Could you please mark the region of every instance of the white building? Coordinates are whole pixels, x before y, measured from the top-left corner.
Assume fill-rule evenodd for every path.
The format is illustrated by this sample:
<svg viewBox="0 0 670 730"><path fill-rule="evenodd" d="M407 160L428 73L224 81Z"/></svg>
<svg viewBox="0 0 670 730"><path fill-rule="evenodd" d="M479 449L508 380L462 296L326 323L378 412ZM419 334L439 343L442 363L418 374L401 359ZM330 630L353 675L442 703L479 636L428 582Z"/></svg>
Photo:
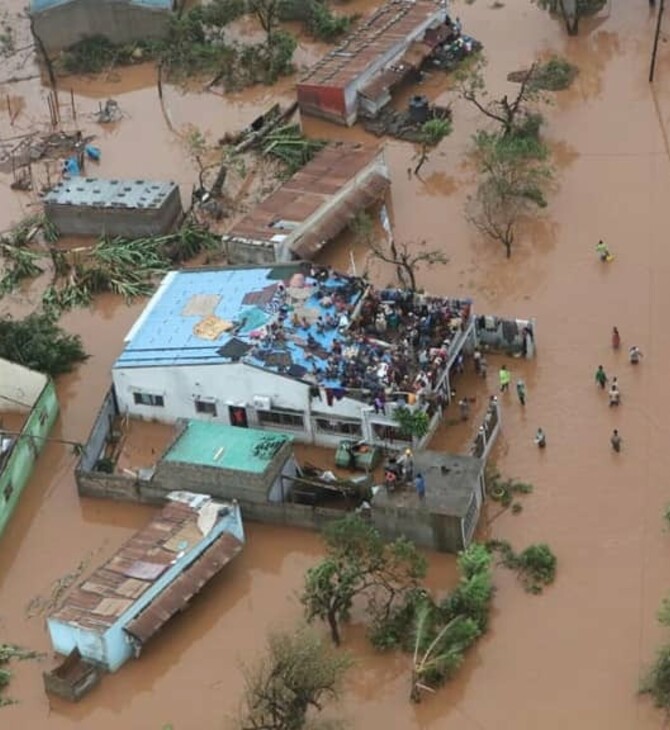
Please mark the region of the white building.
<svg viewBox="0 0 670 730"><path fill-rule="evenodd" d="M227 424L288 431L299 441L333 446L343 437L361 438L377 443L402 440L392 413L401 398L411 407L426 410L434 429L441 415L440 404L449 400L449 369L466 343L474 338L474 322L469 301L421 297L397 290L374 292L365 281L300 264L259 267L187 270L169 273L125 339L125 349L111 370L119 411L141 418L171 423L179 419L201 418ZM423 367L408 352L425 351ZM413 337L420 346L408 348L402 341ZM384 402L373 406L375 396Z"/></svg>

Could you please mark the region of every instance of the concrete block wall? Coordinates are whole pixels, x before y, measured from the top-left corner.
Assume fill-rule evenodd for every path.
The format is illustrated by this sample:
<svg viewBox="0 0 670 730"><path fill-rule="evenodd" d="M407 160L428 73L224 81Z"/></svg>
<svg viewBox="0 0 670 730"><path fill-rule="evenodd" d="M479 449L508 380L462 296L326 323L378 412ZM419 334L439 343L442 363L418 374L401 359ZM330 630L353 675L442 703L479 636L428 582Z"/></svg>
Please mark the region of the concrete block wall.
<svg viewBox="0 0 670 730"><path fill-rule="evenodd" d="M137 5L119 0L73 0L32 14L34 19L35 32L44 44L48 53L53 54L76 43L86 37L101 35L118 44L125 44L145 39L166 37L172 11L165 8L154 8Z"/></svg>
<svg viewBox="0 0 670 730"><path fill-rule="evenodd" d="M64 204L55 202L44 202L45 214L62 235L87 236L107 235L111 236L138 237L156 235L169 232L180 222L183 213L179 190L175 187L160 207L151 208L127 207L100 207L89 205Z"/></svg>

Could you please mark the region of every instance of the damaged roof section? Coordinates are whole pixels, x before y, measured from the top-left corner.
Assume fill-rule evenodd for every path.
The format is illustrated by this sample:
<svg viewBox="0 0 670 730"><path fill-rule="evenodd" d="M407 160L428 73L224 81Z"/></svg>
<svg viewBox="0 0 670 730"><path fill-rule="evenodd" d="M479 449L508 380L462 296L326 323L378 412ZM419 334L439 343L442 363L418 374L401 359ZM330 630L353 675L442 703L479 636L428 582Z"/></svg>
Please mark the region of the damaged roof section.
<svg viewBox="0 0 670 730"><path fill-rule="evenodd" d="M340 233L358 213L384 197L390 184L389 175L381 148L347 143L336 143L325 147L305 166L237 223L224 238L229 260L233 263L269 263L314 255L323 245ZM264 248L269 256L259 259L257 255L250 255L249 247Z"/></svg>
<svg viewBox="0 0 670 730"><path fill-rule="evenodd" d="M404 0L394 0L379 7L370 18L355 29L340 46L330 52L312 67L300 80L300 84L343 88L360 77L379 59L384 58L399 46L404 49L411 45L418 27L423 32L434 20L441 8L435 3L427 1L411 2Z"/></svg>
<svg viewBox="0 0 670 730"><path fill-rule="evenodd" d="M47 619L55 650L67 656L76 646L84 658L104 664L111 670L128 658L125 646L119 650L117 634L107 632L119 626L142 642L157 632L170 617L183 608L194 595L226 564L242 550L244 537L237 504L217 502L207 496L184 492L173 492L167 497L171 500L146 527L136 533L105 563L75 588L63 605ZM103 641L85 640L86 633L104 637ZM121 653L121 662L113 659Z"/></svg>

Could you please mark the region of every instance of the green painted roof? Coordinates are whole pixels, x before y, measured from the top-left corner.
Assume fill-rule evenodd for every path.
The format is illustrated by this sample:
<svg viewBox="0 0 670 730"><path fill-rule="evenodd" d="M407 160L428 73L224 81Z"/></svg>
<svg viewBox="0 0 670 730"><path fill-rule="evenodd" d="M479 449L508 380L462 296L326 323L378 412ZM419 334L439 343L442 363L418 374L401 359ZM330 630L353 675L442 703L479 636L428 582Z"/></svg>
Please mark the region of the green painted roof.
<svg viewBox="0 0 670 730"><path fill-rule="evenodd" d="M188 463L254 473L262 473L268 466L279 449L288 441L292 441L291 436L252 429L248 429L209 422L192 420L188 422L186 429L163 457L163 461Z"/></svg>

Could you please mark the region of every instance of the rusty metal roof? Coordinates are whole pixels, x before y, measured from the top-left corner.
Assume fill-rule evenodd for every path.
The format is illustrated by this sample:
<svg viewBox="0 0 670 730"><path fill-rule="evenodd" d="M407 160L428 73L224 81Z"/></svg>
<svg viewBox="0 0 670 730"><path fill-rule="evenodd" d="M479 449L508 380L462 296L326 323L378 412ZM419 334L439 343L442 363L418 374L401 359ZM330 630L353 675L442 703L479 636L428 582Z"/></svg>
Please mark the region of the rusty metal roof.
<svg viewBox="0 0 670 730"><path fill-rule="evenodd" d="M352 190L340 201L328 211L318 224L311 228L292 245L292 252L301 258L309 258L315 253L328 241L338 235L359 212L366 209L382 198L390 186L390 181L384 176L374 172L362 184L358 185Z"/></svg>
<svg viewBox="0 0 670 730"><path fill-rule="evenodd" d="M229 533L224 533L190 566L172 583L143 611L134 619L125 626L124 630L143 643L155 635L172 616L185 608L190 599L200 591L204 585L242 550L243 543Z"/></svg>
<svg viewBox="0 0 670 730"><path fill-rule="evenodd" d="M432 19L437 23L445 18L445 11L437 4L428 0L420 0L413 2L406 0L391 0L376 10L371 17L359 25L344 41L341 45L326 55L310 69L306 73L300 80L299 85L343 88L363 74L366 69L377 60L388 55L397 45L399 52L405 50L404 43L408 45L414 39L409 36Z"/></svg>
<svg viewBox="0 0 670 730"><path fill-rule="evenodd" d="M277 236L292 234L300 226L369 166L380 153L380 147L339 142L326 146L309 162L273 193L233 226L226 236L230 239L243 239L259 242L270 242Z"/></svg>
<svg viewBox="0 0 670 730"><path fill-rule="evenodd" d="M77 586L60 608L49 616L55 620L76 625L98 633L104 633L137 599L141 597L177 558L177 553L192 547L204 538L197 525L198 511L181 502L170 502L151 521L148 525L133 535L111 558Z"/></svg>

